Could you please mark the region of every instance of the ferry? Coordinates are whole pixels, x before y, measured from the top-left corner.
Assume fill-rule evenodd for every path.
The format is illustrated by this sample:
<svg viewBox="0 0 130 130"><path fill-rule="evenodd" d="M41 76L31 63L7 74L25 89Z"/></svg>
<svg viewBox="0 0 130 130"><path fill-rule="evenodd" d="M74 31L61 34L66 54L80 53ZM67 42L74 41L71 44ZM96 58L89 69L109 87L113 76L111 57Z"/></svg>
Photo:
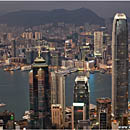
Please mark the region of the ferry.
<svg viewBox="0 0 130 130"><path fill-rule="evenodd" d="M12 71L20 70L20 66L16 66L18 67L13 67L9 70Z"/></svg>
<svg viewBox="0 0 130 130"><path fill-rule="evenodd" d="M0 103L0 107L3 107L7 105L3 103Z"/></svg>
<svg viewBox="0 0 130 130"><path fill-rule="evenodd" d="M31 70L31 65L27 66L25 66L21 67L21 71L27 71Z"/></svg>
<svg viewBox="0 0 130 130"><path fill-rule="evenodd" d="M70 70L71 72L71 73L79 71L76 69L78 68L74 68Z"/></svg>

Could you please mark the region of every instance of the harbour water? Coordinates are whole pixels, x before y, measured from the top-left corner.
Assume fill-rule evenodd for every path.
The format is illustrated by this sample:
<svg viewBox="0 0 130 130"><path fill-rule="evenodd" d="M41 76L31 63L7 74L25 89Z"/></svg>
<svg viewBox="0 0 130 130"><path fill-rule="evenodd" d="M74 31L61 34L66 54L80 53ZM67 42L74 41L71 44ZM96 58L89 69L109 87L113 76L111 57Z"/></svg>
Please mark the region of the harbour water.
<svg viewBox="0 0 130 130"><path fill-rule="evenodd" d="M5 72L1 69L0 70L0 103L3 103L8 104L4 107L0 107L0 111L8 110L14 112L15 114L16 119L21 119L21 118L25 111L29 109L29 93L28 76L28 72L25 72L17 71L13 73ZM90 89L90 103L95 104L96 104L96 98L103 97L110 97L111 99L111 76L110 74L106 74L96 73L90 75L89 83ZM73 100L73 92L74 80L77 74L73 73L73 74L68 76L66 79L66 105L68 106L72 104ZM130 88L129 90L129 100L130 98ZM129 76L129 80L130 82L130 78Z"/></svg>

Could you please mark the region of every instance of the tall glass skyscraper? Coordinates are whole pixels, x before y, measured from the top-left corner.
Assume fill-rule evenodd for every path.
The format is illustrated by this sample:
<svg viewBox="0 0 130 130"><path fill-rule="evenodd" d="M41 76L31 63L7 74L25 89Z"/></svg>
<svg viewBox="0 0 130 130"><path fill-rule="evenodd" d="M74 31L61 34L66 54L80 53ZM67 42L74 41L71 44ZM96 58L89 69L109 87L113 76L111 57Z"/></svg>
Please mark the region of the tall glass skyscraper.
<svg viewBox="0 0 130 130"><path fill-rule="evenodd" d="M50 109L50 94L49 77L48 66L45 62L45 61L40 55L40 50L39 52L39 56L35 59L33 64L32 65L32 69L29 74L29 78L30 92L30 109L32 113L31 114L31 128L34 129L41 129L50 128L50 114L51 116Z"/></svg>
<svg viewBox="0 0 130 130"><path fill-rule="evenodd" d="M122 13L117 13L114 18L113 24L112 41L112 112L114 115L115 119L118 119L116 120L121 121L121 116L122 118L123 114L126 114L128 110L128 28L126 15Z"/></svg>

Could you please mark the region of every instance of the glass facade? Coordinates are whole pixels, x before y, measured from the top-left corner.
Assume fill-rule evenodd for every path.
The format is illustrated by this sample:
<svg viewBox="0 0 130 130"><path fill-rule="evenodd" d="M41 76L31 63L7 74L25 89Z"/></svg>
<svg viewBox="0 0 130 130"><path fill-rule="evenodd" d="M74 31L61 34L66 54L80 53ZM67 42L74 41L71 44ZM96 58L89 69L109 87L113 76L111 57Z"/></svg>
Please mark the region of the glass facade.
<svg viewBox="0 0 130 130"><path fill-rule="evenodd" d="M41 57L37 57L35 61L32 66L32 71L31 71L29 76L30 82L30 110L32 111L31 118L31 128L39 129L48 128L50 127L50 109L50 91L49 80L49 76L48 67L45 62Z"/></svg>
<svg viewBox="0 0 130 130"><path fill-rule="evenodd" d="M120 119L124 113L127 113L128 109L128 29L126 16L123 14L116 14L113 22L113 26L112 43L112 111L116 119Z"/></svg>
<svg viewBox="0 0 130 130"><path fill-rule="evenodd" d="M79 103L84 103L86 106L86 119L89 119L89 86L88 82L87 82L83 80L80 80L75 82L74 91L74 102Z"/></svg>

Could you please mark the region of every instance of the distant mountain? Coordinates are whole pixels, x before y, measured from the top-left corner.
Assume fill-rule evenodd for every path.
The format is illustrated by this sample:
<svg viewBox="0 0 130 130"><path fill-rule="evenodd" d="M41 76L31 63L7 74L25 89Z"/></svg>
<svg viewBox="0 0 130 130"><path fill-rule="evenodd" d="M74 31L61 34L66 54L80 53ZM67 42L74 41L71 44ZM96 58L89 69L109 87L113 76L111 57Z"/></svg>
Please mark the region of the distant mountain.
<svg viewBox="0 0 130 130"><path fill-rule="evenodd" d="M81 9L72 10L58 9L50 11L43 11L33 10L29 11L25 10L15 12L11 12L4 15L0 16L0 23L4 23L10 25L25 25L23 26L32 25L36 25L48 23L63 22L67 23L82 24L86 23L93 24L104 25L105 21L105 20L97 15L97 14L90 10L85 8L79 8Z"/></svg>

